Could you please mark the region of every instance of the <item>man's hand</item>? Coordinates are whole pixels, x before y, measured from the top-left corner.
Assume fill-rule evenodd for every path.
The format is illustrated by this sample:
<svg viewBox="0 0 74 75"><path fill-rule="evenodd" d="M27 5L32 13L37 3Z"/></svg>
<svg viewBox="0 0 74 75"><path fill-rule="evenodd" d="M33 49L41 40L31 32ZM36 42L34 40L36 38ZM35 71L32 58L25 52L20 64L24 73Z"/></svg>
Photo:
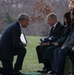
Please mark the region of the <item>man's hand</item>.
<svg viewBox="0 0 74 75"><path fill-rule="evenodd" d="M26 45L28 44L24 44L24 47L28 46Z"/></svg>
<svg viewBox="0 0 74 75"><path fill-rule="evenodd" d="M45 42L41 43L43 42L38 43L41 45L49 45L49 43L43 43Z"/></svg>
<svg viewBox="0 0 74 75"><path fill-rule="evenodd" d="M74 47L73 46L72 51L74 51Z"/></svg>
<svg viewBox="0 0 74 75"><path fill-rule="evenodd" d="M54 46L60 45L57 43L59 42L54 42L54 44L53 42Z"/></svg>
<svg viewBox="0 0 74 75"><path fill-rule="evenodd" d="M66 48L65 47L64 44L61 48L62 49Z"/></svg>
<svg viewBox="0 0 74 75"><path fill-rule="evenodd" d="M23 46L26 47L28 45L22 42Z"/></svg>

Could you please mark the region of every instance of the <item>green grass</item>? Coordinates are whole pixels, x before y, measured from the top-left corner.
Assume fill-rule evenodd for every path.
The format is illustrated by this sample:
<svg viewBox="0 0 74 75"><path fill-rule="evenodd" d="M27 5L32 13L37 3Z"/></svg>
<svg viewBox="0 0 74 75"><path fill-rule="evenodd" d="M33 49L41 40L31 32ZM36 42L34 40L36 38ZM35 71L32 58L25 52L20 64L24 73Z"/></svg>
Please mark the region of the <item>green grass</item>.
<svg viewBox="0 0 74 75"><path fill-rule="evenodd" d="M42 68L43 66L43 64L39 64L38 61L36 50L36 47L40 41L39 41L41 37L37 36L27 36L27 39L28 43L26 47L27 51L26 56L25 56L22 68L22 72L25 72L23 73L28 72L33 72L37 71L37 70ZM14 58L14 63L12 64L14 64L16 60L16 55ZM0 61L0 66L2 66L2 65Z"/></svg>
<svg viewBox="0 0 74 75"><path fill-rule="evenodd" d="M41 37L35 36L27 36L28 44L26 48L27 50L26 56L25 56L22 69L23 72L32 72L37 71L37 70L42 68L43 66L43 64L40 64L39 65L37 56L36 51L36 46L39 44L37 43L41 41L39 41Z"/></svg>

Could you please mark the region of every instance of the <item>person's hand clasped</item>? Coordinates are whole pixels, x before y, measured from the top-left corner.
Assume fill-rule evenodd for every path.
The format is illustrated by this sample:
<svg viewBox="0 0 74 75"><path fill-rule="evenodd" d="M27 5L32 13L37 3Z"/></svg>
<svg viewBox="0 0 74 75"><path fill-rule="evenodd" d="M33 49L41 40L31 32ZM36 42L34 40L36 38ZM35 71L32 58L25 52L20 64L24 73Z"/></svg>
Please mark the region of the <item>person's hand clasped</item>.
<svg viewBox="0 0 74 75"><path fill-rule="evenodd" d="M65 47L66 46L62 46L61 49L64 49Z"/></svg>
<svg viewBox="0 0 74 75"><path fill-rule="evenodd" d="M57 42L52 43L56 46L59 45Z"/></svg>
<svg viewBox="0 0 74 75"><path fill-rule="evenodd" d="M40 42L38 43L41 45L49 45L49 43L45 43L43 42L44 43Z"/></svg>

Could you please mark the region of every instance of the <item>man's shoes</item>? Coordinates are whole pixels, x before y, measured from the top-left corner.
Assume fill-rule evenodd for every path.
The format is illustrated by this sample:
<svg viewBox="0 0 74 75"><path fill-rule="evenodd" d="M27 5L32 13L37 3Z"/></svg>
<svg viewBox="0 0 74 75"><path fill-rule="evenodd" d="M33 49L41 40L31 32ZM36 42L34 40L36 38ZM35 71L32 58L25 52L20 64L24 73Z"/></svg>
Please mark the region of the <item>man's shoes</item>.
<svg viewBox="0 0 74 75"><path fill-rule="evenodd" d="M48 73L49 70L47 69L43 69L45 70L39 70L36 72L43 73Z"/></svg>
<svg viewBox="0 0 74 75"><path fill-rule="evenodd" d="M15 71L13 75L25 75L19 71L16 72Z"/></svg>

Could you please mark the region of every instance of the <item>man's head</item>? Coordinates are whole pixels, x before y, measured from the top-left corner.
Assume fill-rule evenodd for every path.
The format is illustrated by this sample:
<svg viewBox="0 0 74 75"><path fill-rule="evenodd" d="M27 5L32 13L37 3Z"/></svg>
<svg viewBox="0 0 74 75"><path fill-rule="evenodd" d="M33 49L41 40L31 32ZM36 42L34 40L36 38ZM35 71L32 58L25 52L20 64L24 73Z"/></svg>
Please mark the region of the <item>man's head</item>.
<svg viewBox="0 0 74 75"><path fill-rule="evenodd" d="M69 9L70 11L74 9L74 0L69 0Z"/></svg>
<svg viewBox="0 0 74 75"><path fill-rule="evenodd" d="M20 15L19 13L17 20L18 18L18 22L22 25L22 27L26 28L29 23L30 18L29 17L27 14L23 13L21 13Z"/></svg>
<svg viewBox="0 0 74 75"><path fill-rule="evenodd" d="M50 13L47 17L47 23L51 26L53 26L57 21L57 17L55 13Z"/></svg>

